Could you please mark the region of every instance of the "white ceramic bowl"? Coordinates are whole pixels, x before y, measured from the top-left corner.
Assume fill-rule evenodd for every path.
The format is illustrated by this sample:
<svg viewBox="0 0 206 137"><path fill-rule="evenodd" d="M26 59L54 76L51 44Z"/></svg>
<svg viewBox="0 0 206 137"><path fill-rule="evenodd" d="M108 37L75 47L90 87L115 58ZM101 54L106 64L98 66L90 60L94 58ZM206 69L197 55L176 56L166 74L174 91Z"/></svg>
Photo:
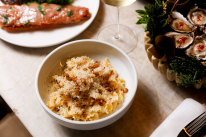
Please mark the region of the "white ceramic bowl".
<svg viewBox="0 0 206 137"><path fill-rule="evenodd" d="M114 122L124 115L131 105L135 95L137 87L137 75L134 64L132 62L126 54L115 46L111 44L102 41L92 40L79 40L77 41L69 42L57 48L48 55L44 60L39 69L37 73L36 80L36 93L39 100L42 106L47 113L56 121L62 125L71 128L81 130L88 130L97 129L108 125ZM126 85L127 89L128 87L129 92L125 94L125 99L123 105L117 110L113 113L101 119L93 121L73 121L62 117L58 115L53 112L47 107L45 103L47 99L49 92L48 90L49 80L53 74L54 75L60 68L60 61L63 62L70 57L77 56L81 56L83 55L88 56L96 60L101 60L108 57L112 65L118 73L120 77L124 78Z"/></svg>

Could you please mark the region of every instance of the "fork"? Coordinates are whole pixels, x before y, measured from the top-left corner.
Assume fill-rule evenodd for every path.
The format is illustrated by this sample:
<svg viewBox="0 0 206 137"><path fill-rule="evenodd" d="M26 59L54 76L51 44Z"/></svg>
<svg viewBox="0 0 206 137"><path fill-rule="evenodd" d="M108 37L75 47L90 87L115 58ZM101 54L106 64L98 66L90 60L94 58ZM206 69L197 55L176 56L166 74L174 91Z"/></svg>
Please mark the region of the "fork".
<svg viewBox="0 0 206 137"><path fill-rule="evenodd" d="M186 127L184 127L182 131L184 131L184 133L186 133L188 137L190 137L196 133L198 131L204 126L205 126L206 122L206 112L203 113L195 119L189 123ZM178 137L180 135L179 133Z"/></svg>

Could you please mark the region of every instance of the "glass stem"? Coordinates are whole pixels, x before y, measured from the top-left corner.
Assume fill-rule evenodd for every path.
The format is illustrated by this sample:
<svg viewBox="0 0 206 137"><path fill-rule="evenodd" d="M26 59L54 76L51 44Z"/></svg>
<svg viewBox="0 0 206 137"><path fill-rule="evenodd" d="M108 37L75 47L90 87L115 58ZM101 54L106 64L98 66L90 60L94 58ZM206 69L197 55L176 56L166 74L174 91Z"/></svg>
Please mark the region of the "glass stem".
<svg viewBox="0 0 206 137"><path fill-rule="evenodd" d="M120 31L119 27L120 29L119 25L120 27L119 22L119 7L117 7L117 32L114 37L116 39L120 39L120 32L119 34Z"/></svg>

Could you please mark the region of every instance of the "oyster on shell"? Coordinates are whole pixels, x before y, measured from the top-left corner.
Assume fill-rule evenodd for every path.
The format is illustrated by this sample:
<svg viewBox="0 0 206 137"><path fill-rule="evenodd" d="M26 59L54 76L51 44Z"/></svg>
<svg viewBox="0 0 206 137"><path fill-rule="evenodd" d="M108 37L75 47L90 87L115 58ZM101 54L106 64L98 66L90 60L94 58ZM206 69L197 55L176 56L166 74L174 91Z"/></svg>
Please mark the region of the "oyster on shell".
<svg viewBox="0 0 206 137"><path fill-rule="evenodd" d="M178 32L191 32L193 30L193 26L183 15L176 11L173 11L170 16L169 15L168 22L169 24L172 29Z"/></svg>
<svg viewBox="0 0 206 137"><path fill-rule="evenodd" d="M193 42L193 38L190 34L184 33L169 32L164 35L172 38L174 38L175 42L175 44L176 48L180 49L184 49L190 46Z"/></svg>
<svg viewBox="0 0 206 137"><path fill-rule="evenodd" d="M196 7L191 9L188 14L187 16L190 22L195 25L205 25L206 23L206 10L202 9L201 9L196 6Z"/></svg>
<svg viewBox="0 0 206 137"><path fill-rule="evenodd" d="M190 48L186 50L186 54L189 56L191 56L195 57L199 60L206 60L206 40L205 35L201 36L198 36L195 40L195 41L191 47Z"/></svg>
<svg viewBox="0 0 206 137"><path fill-rule="evenodd" d="M206 60L206 11L205 9L201 9L196 6L197 7L192 8L187 15L188 20L180 13L176 11L173 11L168 18L168 22L171 28L178 32L169 32L164 35L168 37L174 38L175 42L175 45L177 49L186 49L186 55L194 57L199 60Z"/></svg>

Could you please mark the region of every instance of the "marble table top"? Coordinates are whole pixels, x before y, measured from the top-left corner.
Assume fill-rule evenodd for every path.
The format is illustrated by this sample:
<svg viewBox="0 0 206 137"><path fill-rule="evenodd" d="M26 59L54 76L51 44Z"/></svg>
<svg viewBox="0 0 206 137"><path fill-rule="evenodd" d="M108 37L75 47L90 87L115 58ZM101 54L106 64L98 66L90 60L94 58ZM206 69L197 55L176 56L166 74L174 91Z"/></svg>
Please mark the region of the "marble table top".
<svg viewBox="0 0 206 137"><path fill-rule="evenodd" d="M139 79L139 83L135 99L130 109L120 120L109 126L101 129L90 131L79 131L66 128L54 122L44 111L37 99L34 86L37 69L47 54L60 45L47 48L41 48L37 49L33 48L25 48L13 45L1 40L0 41L0 94L19 118L31 134L35 137L91 137L95 136L102 137L111 137L115 136L122 137L148 137L163 120L186 98L192 98L202 103L206 103L206 94L205 89L198 90L192 89L187 89L179 87L173 82L167 81L166 77L157 72L149 61L144 50L144 31L140 25L136 25L137 18L136 9L142 9L146 3L144 0L137 0L133 5L120 8L120 23L126 25L134 30L138 41L136 49L132 51L129 55L136 67ZM113 7L105 5L102 2L96 18L89 28L72 40L85 39L97 39L98 32L106 26L112 24L116 23L117 18L116 9Z"/></svg>

